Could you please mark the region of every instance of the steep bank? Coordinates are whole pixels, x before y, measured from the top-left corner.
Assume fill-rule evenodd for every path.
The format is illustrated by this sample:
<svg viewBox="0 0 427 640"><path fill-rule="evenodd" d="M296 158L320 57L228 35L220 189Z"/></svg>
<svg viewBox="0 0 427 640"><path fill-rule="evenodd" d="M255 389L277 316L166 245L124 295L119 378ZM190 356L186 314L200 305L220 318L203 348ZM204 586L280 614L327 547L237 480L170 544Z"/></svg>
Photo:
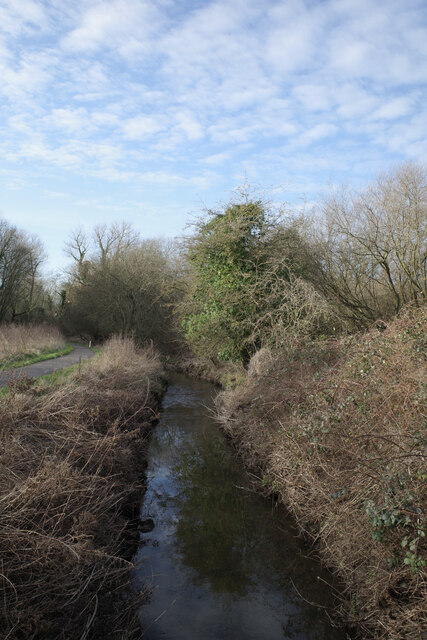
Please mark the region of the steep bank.
<svg viewBox="0 0 427 640"><path fill-rule="evenodd" d="M0 541L2 568L0 575L0 635L11 639L122 637L121 619L129 619L121 592L127 583L133 543L127 527L128 518L133 516L142 491L144 439L154 421L160 393L159 379L161 368L157 355L150 349L138 351L130 340L113 339L86 365L53 387L45 383L17 382L0 402L0 498L2 505L0 520Z"/></svg>
<svg viewBox="0 0 427 640"><path fill-rule="evenodd" d="M323 557L348 585L343 598L343 615L359 627L364 638L421 639L426 631L426 556L425 519L427 511L425 490L426 396L427 363L425 342L427 313L425 308L410 311L386 327L382 324L367 334L338 341L308 343L289 356L274 357L266 351L254 355L244 384L232 391L223 392L218 401L218 409L223 425L250 466L255 470L266 490L273 492L292 510L302 531L316 543Z"/></svg>

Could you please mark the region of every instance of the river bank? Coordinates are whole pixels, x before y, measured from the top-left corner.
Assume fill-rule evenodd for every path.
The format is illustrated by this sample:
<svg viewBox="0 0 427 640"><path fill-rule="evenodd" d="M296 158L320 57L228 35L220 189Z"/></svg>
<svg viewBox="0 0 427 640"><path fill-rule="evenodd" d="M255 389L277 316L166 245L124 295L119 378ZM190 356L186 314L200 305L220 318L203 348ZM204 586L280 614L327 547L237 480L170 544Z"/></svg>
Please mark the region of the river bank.
<svg viewBox="0 0 427 640"><path fill-rule="evenodd" d="M227 380L231 387L215 402L222 425L257 480L259 490L284 503L292 512L300 529L346 586L340 608L343 619L357 625L364 638L421 640L425 625L425 498L423 483L426 358L425 353L426 316L423 310L413 311L389 326L341 341L312 343L279 358L266 351L256 354L247 372L224 366L214 382ZM155 421L162 391L160 362L153 350L137 351L130 341L111 341L99 356L53 387L44 382L16 381L0 404L0 498L3 508L0 518L0 541L2 552L0 632L10 640L68 638L140 638L141 631L127 587L138 538L139 506L144 490L146 437ZM181 528L181 550L206 580L221 581L233 563L220 564L223 552L217 553L218 526L229 505L241 504L230 492L220 500L217 487L187 516L187 525ZM214 552L196 554L188 533L205 521L214 524ZM241 533L227 516L225 537L237 529L237 541L229 547L240 556L259 526L247 517ZM200 452L190 459L184 446L181 476L191 475L201 461ZM248 548L268 549L281 544L279 540L260 544L253 539ZM278 601L274 585L282 580L271 570L271 599ZM217 471L229 454L222 452L211 466ZM251 486L235 480L238 495ZM236 620L227 627L233 638L239 625ZM266 519L262 528L269 537L270 521ZM152 517L150 512L140 514L143 520ZM278 554L273 562L285 564Z"/></svg>
<svg viewBox="0 0 427 640"><path fill-rule="evenodd" d="M0 497L2 504L0 519L0 545L2 550L0 633L9 640L68 638L121 638L125 627L128 639L138 626L133 610L124 598L124 589L129 583L130 559L134 551L136 526L128 527L142 496L146 437L156 419L161 392L159 359L152 349L137 350L131 341L115 339L106 344L100 354L59 383L52 386L45 382L17 381L10 386L8 396L0 399Z"/></svg>
<svg viewBox="0 0 427 640"><path fill-rule="evenodd" d="M421 640L427 632L426 607L426 543L425 446L427 357L425 340L427 319L425 308L409 311L386 327L382 324L368 333L333 341L319 341L302 344L291 353L274 356L267 351L257 352L250 364L243 384L219 394L216 410L224 428L248 466L258 478L258 485L263 492L273 494L293 512L301 532L315 545L323 560L345 583L340 612L343 618L356 626L363 638Z"/></svg>

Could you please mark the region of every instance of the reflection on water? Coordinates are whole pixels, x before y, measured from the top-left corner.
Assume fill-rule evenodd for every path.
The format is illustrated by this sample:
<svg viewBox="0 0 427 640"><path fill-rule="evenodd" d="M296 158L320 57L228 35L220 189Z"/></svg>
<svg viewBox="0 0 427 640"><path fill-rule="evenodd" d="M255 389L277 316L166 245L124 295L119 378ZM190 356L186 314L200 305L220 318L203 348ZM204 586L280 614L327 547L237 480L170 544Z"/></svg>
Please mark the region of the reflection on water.
<svg viewBox="0 0 427 640"><path fill-rule="evenodd" d="M197 639L270 640L281 638L305 640L345 639L345 633L332 627L324 611L331 606L330 591L325 582L332 582L331 576L324 573L317 562L309 559L286 510L272 508L270 502L252 493L245 471L221 435L208 410L213 392L212 385L175 375L163 401L164 415L153 435L149 454L148 487L141 513L143 519L152 518L156 525L152 531L141 535L141 544L136 560L138 567L134 577L137 588L151 583L153 590L149 603L141 608L140 615L145 632L144 638L178 640Z"/></svg>

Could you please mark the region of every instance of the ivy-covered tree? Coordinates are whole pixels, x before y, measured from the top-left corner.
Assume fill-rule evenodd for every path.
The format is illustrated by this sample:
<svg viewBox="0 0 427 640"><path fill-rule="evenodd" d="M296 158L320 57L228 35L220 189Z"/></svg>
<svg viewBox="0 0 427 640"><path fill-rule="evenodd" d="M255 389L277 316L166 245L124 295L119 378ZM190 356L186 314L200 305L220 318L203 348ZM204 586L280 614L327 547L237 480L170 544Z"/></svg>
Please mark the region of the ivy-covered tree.
<svg viewBox="0 0 427 640"><path fill-rule="evenodd" d="M196 227L196 233L188 241L188 258L193 271L189 294L184 302L183 325L187 339L197 354L219 360L230 360L247 362L256 349L268 342L274 328L281 324L286 329L289 324L286 303L295 282L308 275L311 262L310 254L294 221L286 225L262 200L246 200L239 203L232 203L220 212L208 212L208 219L201 220Z"/></svg>
<svg viewBox="0 0 427 640"><path fill-rule="evenodd" d="M253 313L254 303L247 294L253 287L259 260L256 249L261 239L267 233L267 223L265 213L259 203L253 202L246 204L235 204L228 207L224 213L210 214L211 220L199 226L197 235L191 240L188 253L189 260L194 269L193 307L184 320L184 326L187 338L198 351L206 355L220 359L239 359L245 356L245 317Z"/></svg>

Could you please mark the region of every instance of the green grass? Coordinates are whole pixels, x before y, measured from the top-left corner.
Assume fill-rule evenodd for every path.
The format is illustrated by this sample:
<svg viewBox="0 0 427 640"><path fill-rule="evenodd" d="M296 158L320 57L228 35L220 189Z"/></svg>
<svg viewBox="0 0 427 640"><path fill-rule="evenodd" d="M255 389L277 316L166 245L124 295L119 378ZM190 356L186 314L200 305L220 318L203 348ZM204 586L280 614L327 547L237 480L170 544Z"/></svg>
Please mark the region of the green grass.
<svg viewBox="0 0 427 640"><path fill-rule="evenodd" d="M67 380L75 371L78 371L79 367L83 367L87 361L83 361L83 362L75 364L65 368L56 370L50 374L48 374L35 378L31 378L33 388L42 395L48 391L52 386L61 384ZM9 393L9 387L5 386L5 387L0 388L0 397L7 397Z"/></svg>
<svg viewBox="0 0 427 640"><path fill-rule="evenodd" d="M75 364L65 368L56 370L50 374L45 375L34 379L34 385L36 388L40 386L51 386L62 383L76 371L85 364L85 360L84 362Z"/></svg>
<svg viewBox="0 0 427 640"><path fill-rule="evenodd" d="M38 353L32 353L22 354L18 357L11 359L0 361L0 370L7 370L12 368L16 368L33 364L43 361L56 358L70 353L74 347L67 343L66 346L60 349L52 350L43 350Z"/></svg>

